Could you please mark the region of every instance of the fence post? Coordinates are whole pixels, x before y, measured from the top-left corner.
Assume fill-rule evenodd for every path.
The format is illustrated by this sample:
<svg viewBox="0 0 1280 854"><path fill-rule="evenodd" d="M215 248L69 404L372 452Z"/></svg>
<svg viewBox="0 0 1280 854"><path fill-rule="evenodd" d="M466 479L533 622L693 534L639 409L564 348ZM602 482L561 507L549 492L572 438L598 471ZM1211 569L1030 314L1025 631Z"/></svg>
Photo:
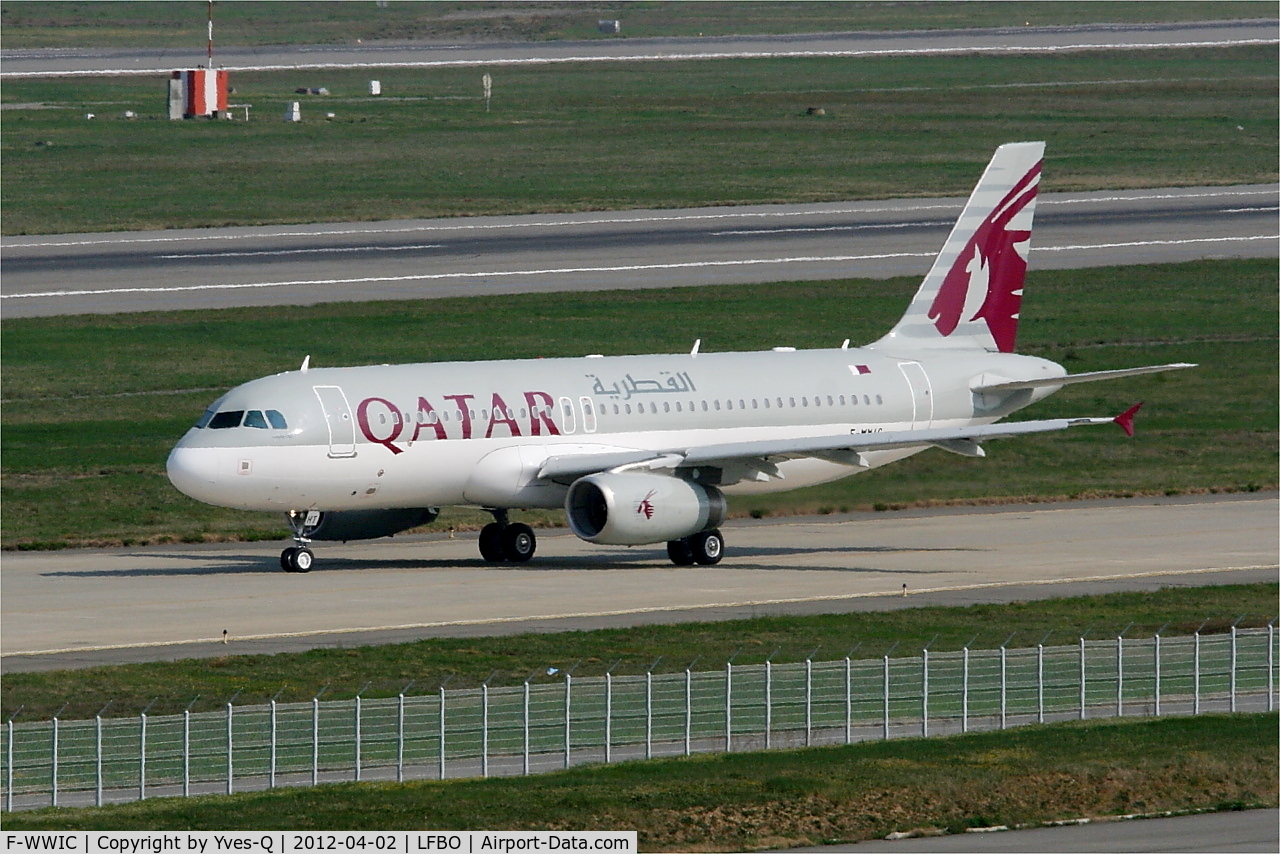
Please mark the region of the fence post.
<svg viewBox="0 0 1280 854"><path fill-rule="evenodd" d="M1234 623L1231 628L1230 665L1230 695L1229 708L1232 713L1237 712L1237 629Z"/></svg>
<svg viewBox="0 0 1280 854"><path fill-rule="evenodd" d="M103 758L102 735L102 719L100 713L95 718L95 806L99 807L103 806Z"/></svg>
<svg viewBox="0 0 1280 854"><path fill-rule="evenodd" d="M890 666L889 657L886 653L883 658L883 736L886 741L890 736Z"/></svg>
<svg viewBox="0 0 1280 854"><path fill-rule="evenodd" d="M772 725L772 669L771 660L766 660L765 669L765 745L766 749L771 749L772 745L771 735Z"/></svg>
<svg viewBox="0 0 1280 854"><path fill-rule="evenodd" d="M1038 722L1042 724L1045 722L1044 695L1044 648L1043 641L1037 645L1038 652L1037 661L1037 692Z"/></svg>
<svg viewBox="0 0 1280 854"><path fill-rule="evenodd" d="M190 707L184 710L183 723L183 797L190 797Z"/></svg>
<svg viewBox="0 0 1280 854"><path fill-rule="evenodd" d="M8 734L6 764L6 812L13 812L13 773L14 751L14 727L12 716L7 722L7 730Z"/></svg>
<svg viewBox="0 0 1280 854"><path fill-rule="evenodd" d="M1158 633L1154 635L1154 645L1153 649L1154 661L1154 714L1157 718L1161 716L1161 637Z"/></svg>
<svg viewBox="0 0 1280 854"><path fill-rule="evenodd" d="M140 773L139 782L139 800L145 800L146 796L146 744L147 722L147 715L144 710L140 715L140 736L139 769Z"/></svg>
<svg viewBox="0 0 1280 854"><path fill-rule="evenodd" d="M725 746L725 752L731 752L732 748L732 662L741 650L741 646L730 655L726 663L725 726L726 741Z"/></svg>
<svg viewBox="0 0 1280 854"><path fill-rule="evenodd" d="M226 758L227 779L226 784L226 794L233 794L234 789L233 780L234 773L233 754L233 704L229 701L226 707L226 746L227 751Z"/></svg>
<svg viewBox="0 0 1280 854"><path fill-rule="evenodd" d="M564 708L565 712L564 723L564 768L570 767L571 759L571 681L572 677L570 672L565 672L564 695Z"/></svg>
<svg viewBox="0 0 1280 854"><path fill-rule="evenodd" d="M482 745L481 762L482 778L487 778L489 774L488 761L489 752L488 748L489 738L489 687L486 681L482 686Z"/></svg>
<svg viewBox="0 0 1280 854"><path fill-rule="evenodd" d="M276 784L277 749L277 700L273 697L270 701L269 757L269 788L275 788Z"/></svg>
<svg viewBox="0 0 1280 854"><path fill-rule="evenodd" d="M929 660L928 649L926 646L922 651L922 690L921 694L922 710L922 737L928 737L928 719L929 709L928 705L929 685Z"/></svg>
<svg viewBox="0 0 1280 854"><path fill-rule="evenodd" d="M807 658L806 663L805 717L805 747L811 746L812 736L812 660Z"/></svg>
<svg viewBox="0 0 1280 854"><path fill-rule="evenodd" d="M610 671L605 674L606 690L605 727L605 736L604 753L606 765L610 763L612 758L611 753L612 731L612 676Z"/></svg>
<svg viewBox="0 0 1280 854"><path fill-rule="evenodd" d="M1194 635L1193 674L1193 714L1200 715L1200 632L1197 630Z"/></svg>
<svg viewBox="0 0 1280 854"><path fill-rule="evenodd" d="M54 808L58 806L58 757L59 749L58 741L59 731L59 723L57 715L52 718L51 739L51 804Z"/></svg>
<svg viewBox="0 0 1280 854"><path fill-rule="evenodd" d="M687 668L685 672L685 710L684 743L684 755L688 757L691 753L691 684L692 680L691 675L691 669Z"/></svg>
<svg viewBox="0 0 1280 854"><path fill-rule="evenodd" d="M405 731L405 696L403 692L398 694L397 713L397 782L403 782Z"/></svg>
<svg viewBox="0 0 1280 854"><path fill-rule="evenodd" d="M353 751L354 768L353 773L355 783L361 780L362 749L361 733L362 725L362 698L358 695L354 698L353 705L354 740Z"/></svg>
<svg viewBox="0 0 1280 854"><path fill-rule="evenodd" d="M645 759L652 759L652 670L646 671L646 720L645 743Z"/></svg>
<svg viewBox="0 0 1280 854"><path fill-rule="evenodd" d="M1000 654L1000 728L1003 732L1007 727L1007 656L1006 647L1002 645L999 650Z"/></svg>
<svg viewBox="0 0 1280 854"><path fill-rule="evenodd" d="M1268 622L1268 654L1267 658L1268 666L1268 692L1267 711L1271 712L1275 711L1275 683L1274 679L1275 673L1274 651L1275 647L1274 632L1274 621Z"/></svg>
<svg viewBox="0 0 1280 854"><path fill-rule="evenodd" d="M1079 714L1080 720L1086 719L1086 705L1087 701L1086 690L1086 654L1085 639L1081 635L1079 650L1079 660L1080 704Z"/></svg>
<svg viewBox="0 0 1280 854"><path fill-rule="evenodd" d="M439 779L444 781L446 772L446 759L445 755L446 751L446 698L444 686L442 684L439 689L439 752L438 761Z"/></svg>
<svg viewBox="0 0 1280 854"><path fill-rule="evenodd" d="M1116 645L1117 667L1116 673L1117 677L1116 710L1117 717L1123 717L1123 689L1124 679L1123 656L1123 636L1118 636Z"/></svg>
<svg viewBox="0 0 1280 854"><path fill-rule="evenodd" d="M530 772L530 682L526 678L523 687L522 750L522 773L527 776Z"/></svg>
<svg viewBox="0 0 1280 854"><path fill-rule="evenodd" d="M851 657L846 655L845 662L845 745L852 744L852 689L851 666Z"/></svg>
<svg viewBox="0 0 1280 854"><path fill-rule="evenodd" d="M312 700L312 786L318 785L318 773L319 733L319 694Z"/></svg>
<svg viewBox="0 0 1280 854"><path fill-rule="evenodd" d="M968 729L969 676L969 649L966 645L963 649L962 678L962 732L967 733Z"/></svg>

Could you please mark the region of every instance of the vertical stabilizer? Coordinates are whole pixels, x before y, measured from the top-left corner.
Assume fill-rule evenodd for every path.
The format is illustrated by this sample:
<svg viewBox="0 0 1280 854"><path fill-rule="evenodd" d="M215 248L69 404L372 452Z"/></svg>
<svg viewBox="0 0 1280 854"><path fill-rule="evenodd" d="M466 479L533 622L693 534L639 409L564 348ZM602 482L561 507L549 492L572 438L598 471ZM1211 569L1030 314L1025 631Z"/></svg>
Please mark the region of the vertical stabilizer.
<svg viewBox="0 0 1280 854"><path fill-rule="evenodd" d="M898 324L876 344L897 349L941 348L1014 352L1034 211L1044 148L1043 141L1003 144L996 151L927 276Z"/></svg>

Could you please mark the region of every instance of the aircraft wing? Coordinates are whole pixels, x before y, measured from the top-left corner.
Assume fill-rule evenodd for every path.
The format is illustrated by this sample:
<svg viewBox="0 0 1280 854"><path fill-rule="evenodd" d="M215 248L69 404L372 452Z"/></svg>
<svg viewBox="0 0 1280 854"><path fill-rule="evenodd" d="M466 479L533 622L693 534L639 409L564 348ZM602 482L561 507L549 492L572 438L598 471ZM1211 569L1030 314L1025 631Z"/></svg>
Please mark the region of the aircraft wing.
<svg viewBox="0 0 1280 854"><path fill-rule="evenodd" d="M858 456L862 452L935 446L965 456L985 456L981 443L988 440L1067 429L1076 426L1117 423L1131 435L1136 406L1117 417L1094 417L1040 420L961 427L867 433L841 433L792 439L771 439L652 451L643 450L549 457L541 466L537 477L552 480L579 477L621 467L642 467L652 469L667 469L779 458L820 457L838 460L853 465L865 465Z"/></svg>

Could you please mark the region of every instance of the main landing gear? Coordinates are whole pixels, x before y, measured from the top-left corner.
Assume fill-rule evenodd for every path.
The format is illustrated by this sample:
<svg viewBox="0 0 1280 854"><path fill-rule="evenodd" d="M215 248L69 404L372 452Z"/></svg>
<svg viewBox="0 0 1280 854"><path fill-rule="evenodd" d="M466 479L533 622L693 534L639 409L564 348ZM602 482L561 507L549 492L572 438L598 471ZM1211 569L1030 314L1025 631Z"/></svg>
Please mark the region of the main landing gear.
<svg viewBox="0 0 1280 854"><path fill-rule="evenodd" d="M674 564L680 566L717 564L723 558L724 542L721 532L717 529L711 529L677 540L669 541L667 545L668 555Z"/></svg>
<svg viewBox="0 0 1280 854"><path fill-rule="evenodd" d="M496 520L482 528L479 538L479 548L482 558L489 562L526 562L532 558L536 549L536 538L533 529L522 523L509 523L506 509L490 509Z"/></svg>

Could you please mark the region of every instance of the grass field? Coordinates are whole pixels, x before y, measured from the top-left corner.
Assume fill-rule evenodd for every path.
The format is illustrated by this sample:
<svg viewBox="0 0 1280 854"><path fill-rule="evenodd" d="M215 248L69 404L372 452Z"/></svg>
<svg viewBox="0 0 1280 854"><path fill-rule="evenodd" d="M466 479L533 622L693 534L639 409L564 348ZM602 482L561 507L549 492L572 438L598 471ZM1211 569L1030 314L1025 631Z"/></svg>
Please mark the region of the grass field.
<svg viewBox="0 0 1280 854"><path fill-rule="evenodd" d="M301 5L254 2L227 3L216 8L215 21L218 45L350 43L356 40L540 41L603 38L596 25L600 19L622 19L622 37L677 37L830 32L863 30L1066 25L1098 22L1133 23L1275 17L1274 4L1259 2L1201 2L1113 2L1101 13L1094 3L1050 2L1017 5L995 2L944 3L788 2L729 2L527 3L395 2L376 8L366 3L318 2ZM0 3L7 47L200 47L206 37L204 5L195 3L167 4L136 2L39 4L26 2Z"/></svg>
<svg viewBox="0 0 1280 854"><path fill-rule="evenodd" d="M346 784L221 797L150 800L101 809L53 810L6 815L6 830L304 829L308 830L597 829L638 831L641 851L738 851L881 838L891 832L925 828L962 833L967 827L1027 824L1089 816L1277 805L1277 716L1259 714L1137 721L1106 721L1030 727L950 738L866 743L844 747L712 756L579 768L540 777L401 784Z"/></svg>
<svg viewBox="0 0 1280 854"><path fill-rule="evenodd" d="M759 664L771 656L775 663L842 658L857 646L856 657L877 657L896 647L898 655L914 654L927 645L934 652L1037 644L1070 644L1085 635L1092 639L1111 637L1127 629L1126 637L1223 632L1236 622L1240 627L1264 626L1277 616L1277 584L1163 590L959 608L933 607L842 615L761 617L747 620L485 638L440 638L405 644L314 650L300 654L242 655L41 673L11 673L4 675L3 720L22 707L21 720L44 720L61 711L63 720L90 718L109 702L113 717L135 715L146 707L155 715L179 713L199 695L194 711L220 708L234 694L240 704L308 701L324 688L326 700L396 696L412 679L418 692L431 694L447 677L451 688L477 687L488 678L493 686L518 685L531 673L552 666L565 670L577 663L576 676L600 676L613 665L615 674L682 672L696 657L699 669L716 669L732 656L737 664Z"/></svg>
<svg viewBox="0 0 1280 854"><path fill-rule="evenodd" d="M170 121L164 118L166 81L148 78L7 80L0 95L7 108L0 148L6 170L0 189L0 229L5 235L442 216L963 194L998 143L1024 139L1048 140L1044 190L1063 190L1267 182L1276 180L1279 146L1275 50L1261 47L1098 52L1044 56L772 59L495 69L492 112L484 112L479 69L379 70L384 97L364 96L370 71L315 71L235 74L233 102L254 104L253 121ZM296 88L326 86L334 95L303 98L303 123L279 121Z"/></svg>
<svg viewBox="0 0 1280 854"><path fill-rule="evenodd" d="M4 321L3 413L2 542L8 549L284 536L281 518L203 506L176 492L163 475L169 448L221 391L249 379L297 366L310 353L314 365L333 365L682 350L700 336L705 350L833 346L847 336L860 343L876 339L897 318L917 283L900 279L464 299ZM1029 418L1111 414L1138 400L1147 400L1134 441L1099 429L992 443L987 459L970 460L936 451L834 484L732 502L738 515L840 512L934 501L1021 499L1270 488L1276 486L1277 448L1277 274L1274 262L1261 260L1031 273L1020 336L1020 350L1060 361L1074 372L1178 361L1200 362L1195 370L1068 389L1028 411ZM480 522L483 514L450 510L435 525L437 529ZM562 524L558 512L526 515L537 524ZM709 316L734 317L734 323L707 330ZM95 371L84 371L84 353L93 353Z"/></svg>

